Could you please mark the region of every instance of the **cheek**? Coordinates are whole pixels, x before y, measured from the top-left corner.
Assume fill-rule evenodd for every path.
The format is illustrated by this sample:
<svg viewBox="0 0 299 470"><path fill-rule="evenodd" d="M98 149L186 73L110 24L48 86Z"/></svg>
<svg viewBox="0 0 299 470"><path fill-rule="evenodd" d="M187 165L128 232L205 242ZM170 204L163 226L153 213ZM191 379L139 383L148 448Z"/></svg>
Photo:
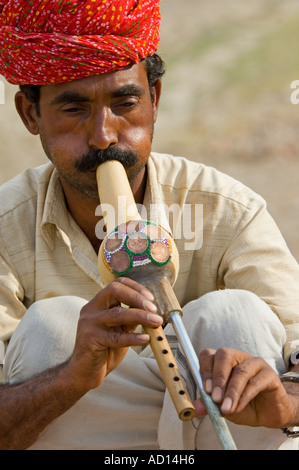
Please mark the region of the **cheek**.
<svg viewBox="0 0 299 470"><path fill-rule="evenodd" d="M66 134L62 134L58 132L51 132L50 130L41 128L40 131L40 137L42 145L47 156L55 165L63 167L73 163L74 161L86 152L86 148L83 148L82 144L82 140L75 135Z"/></svg>
<svg viewBox="0 0 299 470"><path fill-rule="evenodd" d="M151 140L148 132L147 132L142 128L134 128L128 137L124 145L120 144L119 146L132 150L135 155L136 155L138 162L136 166L136 170L142 168L146 162L151 152Z"/></svg>
<svg viewBox="0 0 299 470"><path fill-rule="evenodd" d="M131 126L128 126L124 135L124 138L127 139L127 143L141 156L143 153L147 157L151 150L152 141L153 137L154 123L151 115L148 119L144 119L143 115L143 119Z"/></svg>
<svg viewBox="0 0 299 470"><path fill-rule="evenodd" d="M142 127L136 127L130 131L127 135L128 141L132 147L136 149L136 151L140 151L148 149L151 146L152 134L149 130Z"/></svg>

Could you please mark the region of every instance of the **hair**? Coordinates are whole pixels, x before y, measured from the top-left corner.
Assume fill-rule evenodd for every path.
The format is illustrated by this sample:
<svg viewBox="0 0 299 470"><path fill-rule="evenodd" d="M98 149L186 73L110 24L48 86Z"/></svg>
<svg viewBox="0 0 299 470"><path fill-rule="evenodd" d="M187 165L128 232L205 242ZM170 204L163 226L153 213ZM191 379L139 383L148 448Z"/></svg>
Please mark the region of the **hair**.
<svg viewBox="0 0 299 470"><path fill-rule="evenodd" d="M149 85L151 98L153 101L153 88L157 82L157 81L161 79L165 73L165 63L158 54L153 54L155 55L149 56L143 60L146 69ZM40 117L40 108L39 104L40 96L40 89L42 85L20 85L20 89L25 95L28 100L34 104L36 112L38 117Z"/></svg>
<svg viewBox="0 0 299 470"><path fill-rule="evenodd" d="M161 79L165 73L165 64L161 57L157 54L153 54L155 55L149 56L143 61L145 65L150 91L152 101L154 97L153 92L153 88L156 84L158 80L162 80Z"/></svg>

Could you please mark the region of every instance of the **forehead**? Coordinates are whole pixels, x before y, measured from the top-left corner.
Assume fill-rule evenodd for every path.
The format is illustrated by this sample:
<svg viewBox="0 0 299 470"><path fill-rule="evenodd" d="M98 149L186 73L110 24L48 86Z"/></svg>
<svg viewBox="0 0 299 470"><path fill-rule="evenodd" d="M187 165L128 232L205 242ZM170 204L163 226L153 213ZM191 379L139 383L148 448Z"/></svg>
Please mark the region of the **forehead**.
<svg viewBox="0 0 299 470"><path fill-rule="evenodd" d="M69 82L51 85L46 85L41 87L41 92L40 96L41 100L49 104L55 102L59 97L68 93L76 93L91 99L97 94L106 95L115 94L119 90L129 85L134 89L146 92L149 87L146 69L143 63L139 63L127 68L110 73L87 77L82 79Z"/></svg>

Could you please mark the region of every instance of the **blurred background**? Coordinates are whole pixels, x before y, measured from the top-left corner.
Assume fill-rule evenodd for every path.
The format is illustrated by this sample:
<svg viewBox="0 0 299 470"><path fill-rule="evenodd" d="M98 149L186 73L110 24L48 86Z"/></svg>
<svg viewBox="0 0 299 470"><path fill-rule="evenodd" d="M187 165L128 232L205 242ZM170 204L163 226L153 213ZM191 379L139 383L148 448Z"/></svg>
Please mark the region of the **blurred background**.
<svg viewBox="0 0 299 470"><path fill-rule="evenodd" d="M153 147L155 151L171 153L210 165L238 179L265 198L270 212L276 221L294 256L299 262L299 105L291 104L291 83L299 78L299 0L252 0L248 3L231 0L161 0L162 26L159 52L167 64L167 73L163 80L163 90ZM0 104L0 185L26 167L40 165L46 161L38 139L28 134L14 109L13 97L18 87L7 84L1 76L5 86L5 104Z"/></svg>

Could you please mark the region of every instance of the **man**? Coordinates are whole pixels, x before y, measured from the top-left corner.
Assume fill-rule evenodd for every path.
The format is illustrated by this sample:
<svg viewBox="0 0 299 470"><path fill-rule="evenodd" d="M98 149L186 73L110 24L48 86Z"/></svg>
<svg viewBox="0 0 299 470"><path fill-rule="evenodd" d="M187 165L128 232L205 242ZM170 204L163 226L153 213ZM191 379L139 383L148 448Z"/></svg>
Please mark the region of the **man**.
<svg viewBox="0 0 299 470"><path fill-rule="evenodd" d="M117 159L124 163L136 202L147 208L153 203L162 208L154 220L173 233L176 228L167 217L166 207L176 203L180 208L203 206L203 246L188 247L188 238L183 234L175 239L180 255L181 265L175 289L184 310L184 321L199 358L205 387L228 420L238 448L260 449L298 448L297 440L287 438L280 428L299 426L298 367L296 357L299 344L298 284L299 269L265 207L264 201L245 187L212 169L179 158L151 153L151 144L161 91L162 63L156 53L159 36L159 5L157 0L123 1L95 0L77 1L1 0L0 5L1 72L9 81L22 86L16 97L17 110L30 133L40 136L45 151L51 163L18 176L1 188L0 286L1 320L1 340L7 347L4 359L4 383L0 389L0 444L3 449L195 449L220 448L203 405L192 386L184 360L178 349L177 357L199 417L187 423L179 422L148 345L149 338L135 327L161 325L152 294L137 282L121 277L105 288L97 270L97 253L102 240L96 235L98 197L95 173L96 167L107 159ZM279 376L290 368L293 375L282 380ZM173 342L173 330L167 324L165 331ZM192 228L199 222L191 216Z"/></svg>

